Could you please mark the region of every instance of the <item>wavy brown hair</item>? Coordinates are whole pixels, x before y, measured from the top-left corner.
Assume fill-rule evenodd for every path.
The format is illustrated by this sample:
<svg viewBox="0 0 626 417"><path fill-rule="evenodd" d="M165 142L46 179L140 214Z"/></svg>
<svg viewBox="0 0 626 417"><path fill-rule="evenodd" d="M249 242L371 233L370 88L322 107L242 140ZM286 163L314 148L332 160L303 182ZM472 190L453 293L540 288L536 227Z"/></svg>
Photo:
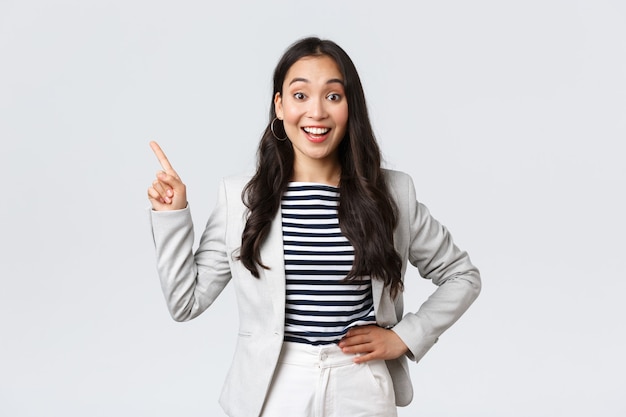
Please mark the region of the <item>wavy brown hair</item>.
<svg viewBox="0 0 626 417"><path fill-rule="evenodd" d="M290 140L278 141L269 127L276 116L273 99L277 91L280 95L286 75L293 64L301 58L313 56L328 56L336 62L343 77L346 97L348 104L348 124L346 133L338 148L341 171L339 188L340 198L338 209L339 224L342 231L354 248L354 264L346 279L353 279L367 275L383 281L389 287L393 297L404 288L401 279L401 260L393 245L393 232L397 222L396 209L387 187L381 167L381 153L371 126L362 85L356 68L347 53L334 42L313 37L308 37L293 43L286 51L275 68L273 79L273 92L268 124L262 136L257 152L257 165L255 174L243 190L242 198L250 212L242 236L242 242L238 258L254 277L259 277L258 267L267 269L260 257L260 249L269 232L271 224L279 209L282 197L293 174L294 151ZM275 133L280 137L286 136L280 122L275 124Z"/></svg>

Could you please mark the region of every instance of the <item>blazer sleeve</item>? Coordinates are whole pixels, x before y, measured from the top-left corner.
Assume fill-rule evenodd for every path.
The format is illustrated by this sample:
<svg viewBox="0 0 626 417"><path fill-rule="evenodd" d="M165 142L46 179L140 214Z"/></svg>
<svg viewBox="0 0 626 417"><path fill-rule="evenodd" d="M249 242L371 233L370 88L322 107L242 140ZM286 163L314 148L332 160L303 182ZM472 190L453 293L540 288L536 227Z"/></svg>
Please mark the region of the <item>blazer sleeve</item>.
<svg viewBox="0 0 626 417"><path fill-rule="evenodd" d="M150 210L150 217L155 248L157 269L166 303L172 318L177 321L187 321L196 317L208 308L222 291L231 279L231 271L227 254L225 238L227 226L227 206L225 186L222 180L215 208L210 216L196 252L193 252L194 238L194 228L189 207L181 210L167 211L158 211Z"/></svg>
<svg viewBox="0 0 626 417"><path fill-rule="evenodd" d="M418 269L421 276L432 281L438 287L421 306L418 311L406 314L393 328L408 347L410 352L406 355L412 360L419 361L433 345L441 334L461 317L479 295L481 288L481 280L479 271L471 262L468 254L456 246L449 231L432 216L427 208L416 200L415 191L412 179L408 175L407 192L402 192L398 202L407 212L405 227L408 232L408 261Z"/></svg>

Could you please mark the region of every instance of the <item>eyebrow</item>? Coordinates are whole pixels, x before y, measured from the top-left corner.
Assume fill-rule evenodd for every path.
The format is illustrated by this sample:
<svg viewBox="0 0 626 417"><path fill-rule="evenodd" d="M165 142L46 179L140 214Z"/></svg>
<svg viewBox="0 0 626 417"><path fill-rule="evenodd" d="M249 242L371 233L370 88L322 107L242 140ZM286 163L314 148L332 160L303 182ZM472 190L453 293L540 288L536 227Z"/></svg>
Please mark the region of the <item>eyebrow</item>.
<svg viewBox="0 0 626 417"><path fill-rule="evenodd" d="M300 77L295 77L297 78L292 79L289 84L290 85L296 82L301 82L310 83L310 81L308 79ZM325 83L327 84L338 83L342 85L343 86L344 84L343 80L335 78L331 79L330 79Z"/></svg>

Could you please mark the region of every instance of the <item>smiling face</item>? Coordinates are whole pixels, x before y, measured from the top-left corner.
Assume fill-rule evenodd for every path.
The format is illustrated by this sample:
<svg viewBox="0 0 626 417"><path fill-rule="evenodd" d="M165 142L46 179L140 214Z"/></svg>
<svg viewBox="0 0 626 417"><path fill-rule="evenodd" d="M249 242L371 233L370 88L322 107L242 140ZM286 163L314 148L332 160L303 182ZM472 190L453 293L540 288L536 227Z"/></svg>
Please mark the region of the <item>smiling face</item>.
<svg viewBox="0 0 626 417"><path fill-rule="evenodd" d="M348 105L345 95L343 77L335 61L326 55L301 58L292 65L286 75L282 88L282 93L276 93L274 100L276 116L283 121L285 131L294 148L294 174L305 171L322 170L321 175L335 173L339 168L338 147L345 135L348 119Z"/></svg>

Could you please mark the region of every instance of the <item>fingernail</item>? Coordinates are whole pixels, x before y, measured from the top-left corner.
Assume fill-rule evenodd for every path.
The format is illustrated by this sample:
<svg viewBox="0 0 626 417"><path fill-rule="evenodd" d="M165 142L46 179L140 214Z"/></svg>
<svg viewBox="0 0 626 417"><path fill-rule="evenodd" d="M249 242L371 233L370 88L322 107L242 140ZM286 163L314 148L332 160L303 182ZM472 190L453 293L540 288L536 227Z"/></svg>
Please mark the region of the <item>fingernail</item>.
<svg viewBox="0 0 626 417"><path fill-rule="evenodd" d="M172 190L168 189L166 192L167 196L169 197L173 197L173 193L174 194Z"/></svg>

